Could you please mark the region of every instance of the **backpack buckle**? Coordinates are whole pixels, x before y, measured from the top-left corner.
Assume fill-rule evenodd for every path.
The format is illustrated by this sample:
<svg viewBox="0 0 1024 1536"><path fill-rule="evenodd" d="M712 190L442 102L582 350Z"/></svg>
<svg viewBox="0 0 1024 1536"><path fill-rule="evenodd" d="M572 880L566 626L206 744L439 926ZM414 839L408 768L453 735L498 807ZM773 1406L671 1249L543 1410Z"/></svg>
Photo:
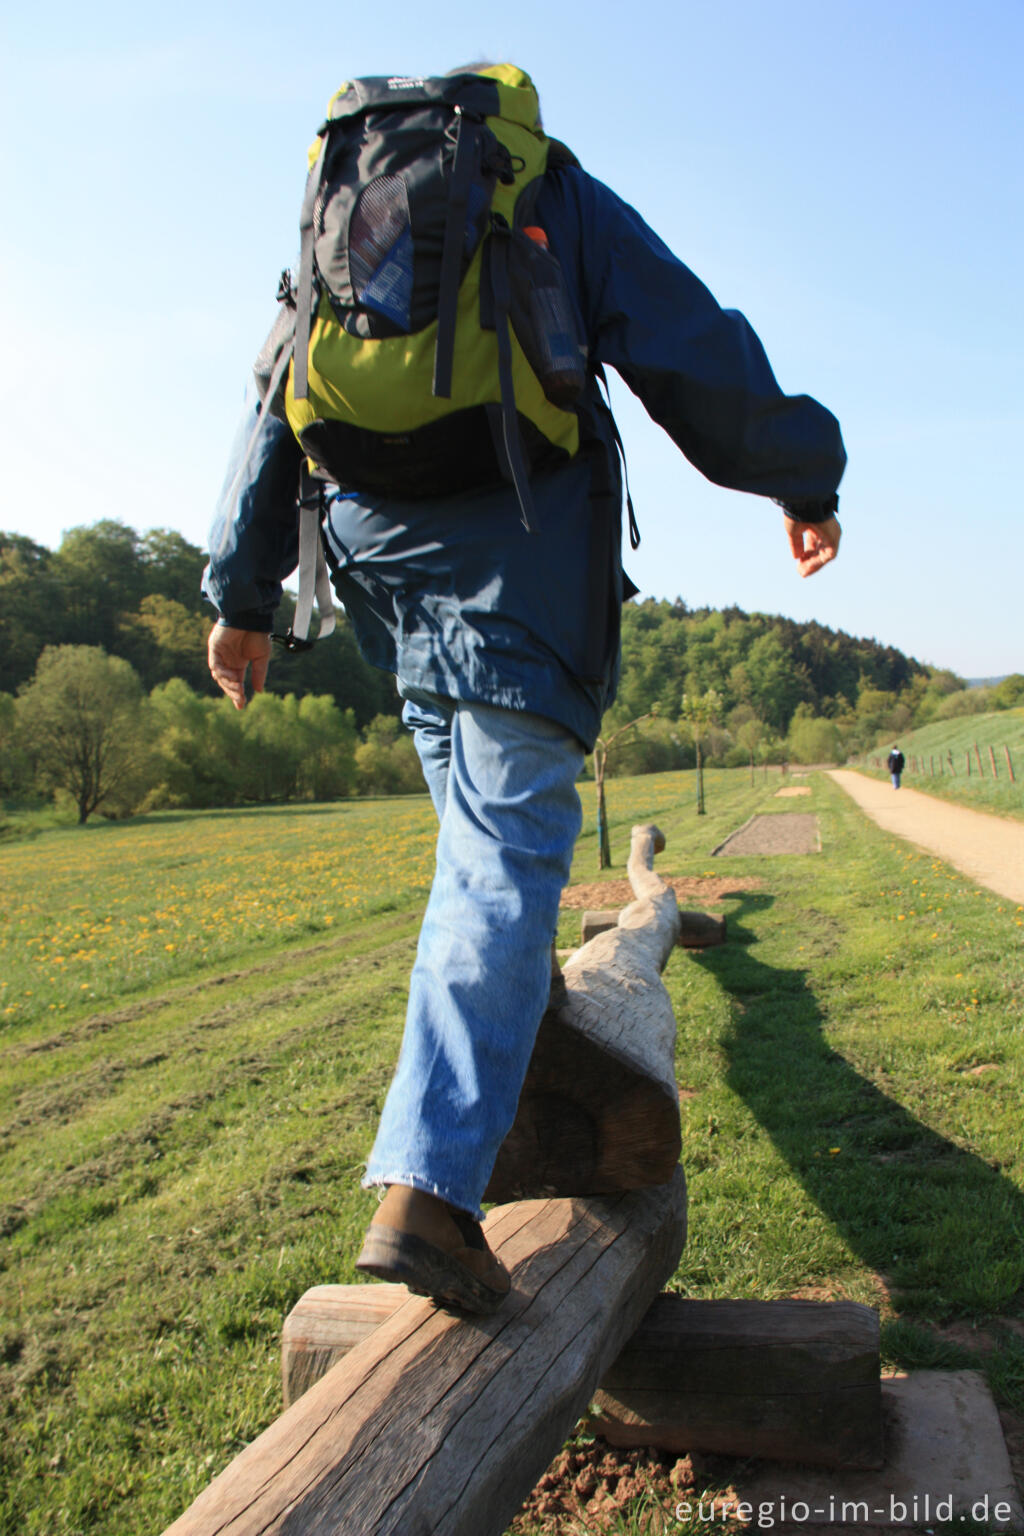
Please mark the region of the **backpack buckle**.
<svg viewBox="0 0 1024 1536"><path fill-rule="evenodd" d="M315 642L310 639L302 639L296 636L291 628L286 634L272 632L271 640L284 650L290 653L306 652L312 649Z"/></svg>

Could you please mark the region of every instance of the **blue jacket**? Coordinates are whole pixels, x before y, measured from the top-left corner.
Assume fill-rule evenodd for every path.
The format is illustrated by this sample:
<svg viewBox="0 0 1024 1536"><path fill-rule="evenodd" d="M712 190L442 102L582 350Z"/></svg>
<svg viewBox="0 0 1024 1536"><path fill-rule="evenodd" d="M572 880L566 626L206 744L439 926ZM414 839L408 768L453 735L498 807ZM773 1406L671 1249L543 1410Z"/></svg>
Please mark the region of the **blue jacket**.
<svg viewBox="0 0 1024 1536"><path fill-rule="evenodd" d="M532 711L564 723L590 749L616 688L624 581L620 557L622 487L613 427L595 379L580 402L581 452L573 462L532 480L539 532L524 531L514 490L502 486L439 500L401 502L369 495L344 495L330 503L326 534L333 582L367 661L396 673L401 687ZM846 458L837 420L809 396L783 396L756 335L740 313L724 309L627 204L579 168L548 172L535 214L562 266L594 362L613 367L694 465L719 485L766 496L812 522L833 510ZM227 623L269 631L284 579L297 565L295 494L301 453L288 427L271 419L236 494L226 497L259 407L251 391L213 526L204 590Z"/></svg>

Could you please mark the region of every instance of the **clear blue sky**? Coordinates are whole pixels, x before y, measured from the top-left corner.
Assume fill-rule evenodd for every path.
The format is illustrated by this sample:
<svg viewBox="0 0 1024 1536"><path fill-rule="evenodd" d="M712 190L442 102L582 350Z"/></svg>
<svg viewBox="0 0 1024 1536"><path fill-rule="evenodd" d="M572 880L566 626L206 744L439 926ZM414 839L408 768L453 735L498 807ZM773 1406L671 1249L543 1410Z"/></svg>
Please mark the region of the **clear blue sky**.
<svg viewBox="0 0 1024 1536"><path fill-rule="evenodd" d="M743 310L761 335L784 389L816 395L840 417L851 461L840 493L845 542L838 563L805 583L790 568L775 507L707 485L619 385L615 396L644 543L626 564L644 594L786 614L869 636L970 677L1024 670L1022 495L1013 468L1024 449L1022 385L1024 3L1007 0L652 0L487 7L464 0L394 0L386 6L283 8L266 0L82 5L59 1L8 9L0 28L0 285L4 338L0 409L0 527L55 546L64 528L115 516L142 530L171 526L202 545L249 363L273 314L277 272L294 259L306 148L335 86L356 73L437 72L473 58L510 58L534 74L549 130L571 144L585 165L633 203L724 304Z"/></svg>

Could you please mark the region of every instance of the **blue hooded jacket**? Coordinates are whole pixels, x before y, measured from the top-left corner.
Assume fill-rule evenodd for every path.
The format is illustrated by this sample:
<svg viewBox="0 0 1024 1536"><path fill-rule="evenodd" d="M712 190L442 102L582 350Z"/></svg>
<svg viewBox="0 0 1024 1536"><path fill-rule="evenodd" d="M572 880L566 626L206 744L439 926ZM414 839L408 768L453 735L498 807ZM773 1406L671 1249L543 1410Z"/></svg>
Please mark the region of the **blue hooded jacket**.
<svg viewBox="0 0 1024 1536"><path fill-rule="evenodd" d="M401 693L421 691L534 712L561 722L590 750L616 687L624 580L620 557L622 488L613 423L593 377L579 405L581 451L569 464L531 479L539 532L525 532L514 490L504 485L436 500L402 501L361 494L340 496L329 504L325 543L333 581L367 661L396 673ZM632 208L581 169L565 167L547 173L535 215L562 267L593 362L614 368L696 468L717 484L770 498L806 521L823 521L833 510L846 458L837 420L811 397L782 394L758 337L740 313L723 309ZM271 419L230 503L226 498L260 406L250 390L213 528L204 590L227 624L269 632L284 580L297 564L296 488L302 453L288 426Z"/></svg>

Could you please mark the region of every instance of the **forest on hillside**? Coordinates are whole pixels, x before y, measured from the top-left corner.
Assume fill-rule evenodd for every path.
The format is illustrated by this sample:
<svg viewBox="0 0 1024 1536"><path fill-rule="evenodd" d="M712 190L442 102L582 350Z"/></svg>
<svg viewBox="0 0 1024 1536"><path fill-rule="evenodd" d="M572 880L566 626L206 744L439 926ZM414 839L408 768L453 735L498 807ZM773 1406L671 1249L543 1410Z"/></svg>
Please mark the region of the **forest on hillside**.
<svg viewBox="0 0 1024 1536"><path fill-rule="evenodd" d="M52 794L76 807L80 821L92 814L127 815L142 809L412 791L422 787L412 743L400 729L394 680L364 663L343 614L335 635L305 654L275 653L266 694L240 716L218 695L206 669L205 647L212 611L199 592L206 555L176 532L160 529L142 535L122 523L108 520L67 531L55 552L22 535L0 534L0 794L9 801ZM778 616L649 599L628 604L623 615L621 680L617 699L603 725L610 775L691 767L699 748L704 760L730 766L763 761L840 762L929 720L1012 706L1024 698L1024 678L1015 675L990 688L970 689L955 674L923 665L890 645ZM277 618L287 630L294 600L286 592Z"/></svg>

